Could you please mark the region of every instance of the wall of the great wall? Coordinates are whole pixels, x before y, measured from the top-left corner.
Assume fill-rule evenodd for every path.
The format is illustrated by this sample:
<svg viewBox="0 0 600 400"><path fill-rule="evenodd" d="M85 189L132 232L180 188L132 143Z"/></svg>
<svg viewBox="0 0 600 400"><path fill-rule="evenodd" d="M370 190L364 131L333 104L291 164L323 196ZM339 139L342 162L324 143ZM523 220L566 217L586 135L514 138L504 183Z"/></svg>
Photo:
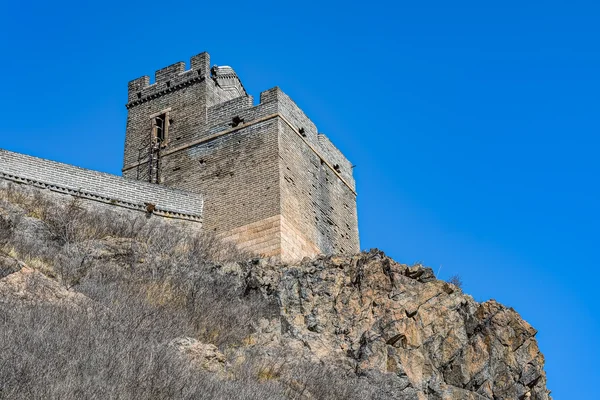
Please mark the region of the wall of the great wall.
<svg viewBox="0 0 600 400"><path fill-rule="evenodd" d="M127 177L155 182L168 186L203 194L205 201L204 228L215 232L221 237L233 240L242 248L267 256L280 256L284 261L324 253L353 253L359 251L355 185L352 173L352 165L290 98L277 87L260 93L260 104L254 105L231 67L209 67L209 55L204 53L192 58L191 69L186 71L184 63L177 63L156 72L155 82L150 86L148 77L139 78L129 83L127 138L123 174ZM152 121L163 112L169 118L168 141L160 143L160 153L143 152L150 144L153 136ZM143 173L149 166L156 166L157 173ZM155 158L148 159L148 154L155 154Z"/></svg>
<svg viewBox="0 0 600 400"><path fill-rule="evenodd" d="M277 255L280 244L278 228L272 218L279 214L279 190L277 125L276 120L271 119L235 130L211 140L201 143L163 158L161 167L168 171L164 184L202 193L205 199L204 228L237 242L241 248L267 256Z"/></svg>
<svg viewBox="0 0 600 400"><path fill-rule="evenodd" d="M166 156L162 159L165 179L164 184L203 193L205 200L204 228L215 232L222 238L234 241L243 249L265 256L277 256L281 254L280 224L279 220L280 206L278 160L278 133L274 104L261 104L253 107L251 96L242 96L208 107L206 131L200 134L194 145ZM245 122L233 127L231 123L235 115Z"/></svg>
<svg viewBox="0 0 600 400"><path fill-rule="evenodd" d="M191 62L194 69L185 71L185 64L181 62L162 69L155 73L155 81L151 86L147 75L130 82L128 86L128 115L127 119L123 174L126 178L148 180L147 162L152 129L152 117L163 113L167 114L168 135L166 144L171 148L188 144L192 140L197 138L198 132L205 132L207 99L207 77L211 84L208 55L202 54L192 58Z"/></svg>
<svg viewBox="0 0 600 400"><path fill-rule="evenodd" d="M82 168L0 149L0 179L27 184L56 192L104 203L113 206L119 206L147 213L149 203L154 206L153 214L201 223L203 210L203 199L201 195L139 181L126 179L121 177Z"/></svg>
<svg viewBox="0 0 600 400"><path fill-rule="evenodd" d="M283 256L289 260L305 255L324 254L351 254L359 251L355 193L352 188L342 181L324 159L304 142L303 137L286 123L282 121L280 127L281 200Z"/></svg>

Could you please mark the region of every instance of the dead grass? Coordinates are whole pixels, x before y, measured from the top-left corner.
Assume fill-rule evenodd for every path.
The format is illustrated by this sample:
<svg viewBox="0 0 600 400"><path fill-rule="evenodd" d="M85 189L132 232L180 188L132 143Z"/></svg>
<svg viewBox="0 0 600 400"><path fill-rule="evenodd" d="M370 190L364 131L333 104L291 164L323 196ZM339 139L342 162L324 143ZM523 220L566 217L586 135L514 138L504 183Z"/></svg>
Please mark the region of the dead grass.
<svg viewBox="0 0 600 400"><path fill-rule="evenodd" d="M236 261L244 269L249 255L209 234L190 232L145 216L95 209L78 199L62 202L37 190L12 185L0 189L0 249L50 277L54 277L68 289L81 293L93 300L89 309L67 308L50 304L22 304L0 300L0 399L71 399L94 398L119 399L300 399L310 392L315 399L370 398L371 389L357 378L343 375L321 365L297 363L265 362L258 353L233 369L230 377L224 380L201 370L175 354L166 344L178 337L192 337L223 349L252 345L248 341L261 318L278 318L278 306L275 297L265 297L257 291L247 290L243 277L227 276L214 272L216 264Z"/></svg>

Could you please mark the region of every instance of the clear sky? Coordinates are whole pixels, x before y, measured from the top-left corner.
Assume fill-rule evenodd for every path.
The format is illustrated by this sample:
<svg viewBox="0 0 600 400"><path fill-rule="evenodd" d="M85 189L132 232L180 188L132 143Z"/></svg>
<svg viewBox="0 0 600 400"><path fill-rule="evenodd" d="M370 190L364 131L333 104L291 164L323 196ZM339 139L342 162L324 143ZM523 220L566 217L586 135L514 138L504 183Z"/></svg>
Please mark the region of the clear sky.
<svg viewBox="0 0 600 400"><path fill-rule="evenodd" d="M361 247L378 247L402 263L424 262L445 279L458 273L464 282L464 290L480 302L492 298L514 308L539 331L537 338L545 356L550 388L556 399L600 399L591 390L599 380L599 324L599 212L600 6L592 1L536 1L308 2L157 2L153 1L51 2L24 1L4 3L0 27L1 123L0 147L120 175L125 128L127 81L207 50L215 64L233 66L252 95L279 85L356 165Z"/></svg>

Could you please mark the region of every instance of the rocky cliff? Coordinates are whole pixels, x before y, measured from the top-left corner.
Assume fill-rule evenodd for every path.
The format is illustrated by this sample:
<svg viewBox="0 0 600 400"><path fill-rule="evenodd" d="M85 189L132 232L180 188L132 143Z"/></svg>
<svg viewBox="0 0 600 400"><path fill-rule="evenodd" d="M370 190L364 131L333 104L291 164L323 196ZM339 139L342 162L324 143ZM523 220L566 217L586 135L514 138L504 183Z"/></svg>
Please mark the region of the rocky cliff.
<svg viewBox="0 0 600 400"><path fill-rule="evenodd" d="M276 334L261 336L261 344L278 346L287 341L294 341L310 350L310 357L345 368L369 379L386 381L386 394L389 398L424 399L549 399L543 368L544 360L535 340L536 331L512 309L505 307L493 300L479 304L452 284L435 279L431 269L418 265L411 267L397 263L377 250L350 257L327 257L304 261L298 265L274 266L263 265L252 272L249 285L277 297L280 306L278 319L271 322L277 325Z"/></svg>
<svg viewBox="0 0 600 400"><path fill-rule="evenodd" d="M247 256L206 237L193 236L173 226L121 214L97 214L91 206L77 202L64 204L47 194L6 188L0 191L0 398L86 398L337 399L550 399L543 368L544 360L535 340L536 331L513 310L492 300L480 304L455 285L436 279L429 267L399 264L377 250L346 257L321 257L287 265L260 259L245 260Z"/></svg>

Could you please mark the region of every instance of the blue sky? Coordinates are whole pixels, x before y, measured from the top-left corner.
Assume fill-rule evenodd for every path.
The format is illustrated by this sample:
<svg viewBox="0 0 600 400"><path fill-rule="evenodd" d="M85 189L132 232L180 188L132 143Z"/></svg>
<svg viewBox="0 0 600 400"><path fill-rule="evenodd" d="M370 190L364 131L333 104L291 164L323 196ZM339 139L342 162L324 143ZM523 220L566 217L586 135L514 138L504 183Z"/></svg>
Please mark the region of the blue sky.
<svg viewBox="0 0 600 400"><path fill-rule="evenodd" d="M600 6L592 1L416 2L178 2L41 2L25 1L4 4L0 30L2 126L1 147L119 175L124 137L128 81L206 50L215 64L234 66L251 95L279 85L356 165L361 247L378 247L402 263L424 262L444 279L459 273L466 291L479 301L493 298L515 309L539 331L537 338L546 357L549 385L556 399L594 398L599 395L588 392L598 380L599 296L594 288L599 280L599 200Z"/></svg>

